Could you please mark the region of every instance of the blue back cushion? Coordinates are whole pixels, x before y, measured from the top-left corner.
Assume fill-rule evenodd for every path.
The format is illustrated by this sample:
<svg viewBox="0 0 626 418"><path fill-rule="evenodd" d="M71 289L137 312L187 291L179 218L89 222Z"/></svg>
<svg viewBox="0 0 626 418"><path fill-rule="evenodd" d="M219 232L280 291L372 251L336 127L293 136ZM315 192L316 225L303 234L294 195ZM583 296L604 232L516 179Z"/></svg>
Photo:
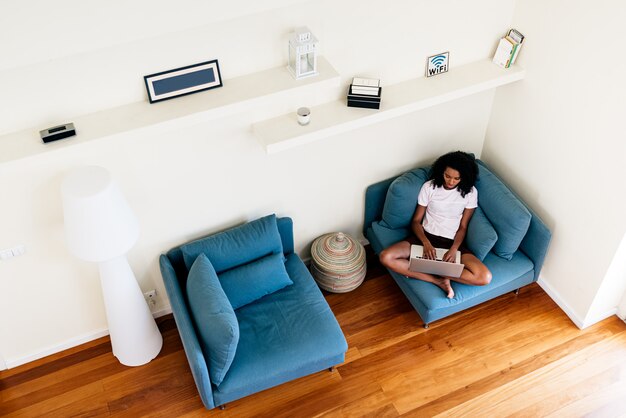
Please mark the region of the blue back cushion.
<svg viewBox="0 0 626 418"><path fill-rule="evenodd" d="M469 223L466 237L465 238L465 243L467 247L478 259L482 261L497 242L498 236L494 228L484 214L480 207L477 207Z"/></svg>
<svg viewBox="0 0 626 418"><path fill-rule="evenodd" d="M282 254L274 254L259 259L252 262L221 273L218 276L223 289L231 304L234 310L257 300L264 296L275 292L293 283L288 274L285 267Z"/></svg>
<svg viewBox="0 0 626 418"><path fill-rule="evenodd" d="M217 273L222 272L272 254L282 254L283 250L281 238L277 226L276 216L272 214L237 227L180 246L186 268L190 269L199 254L204 253L210 260Z"/></svg>
<svg viewBox="0 0 626 418"><path fill-rule="evenodd" d="M382 246L382 248L386 248L393 244L403 240L407 239L411 233L410 228L395 228L395 229L384 226L382 221L378 222L374 222L370 225L376 237Z"/></svg>
<svg viewBox="0 0 626 418"><path fill-rule="evenodd" d="M188 277L186 288L189 304L199 335L200 342L203 352L208 359L209 371L211 381L218 386L223 380L233 361L239 340L239 326L233 309L220 284L216 273L210 261L204 254L200 254L192 265Z"/></svg>
<svg viewBox="0 0 626 418"><path fill-rule="evenodd" d="M498 256L510 260L517 250L529 227L531 215L527 208L519 200L500 180L483 165L479 164L479 177L476 184L480 206L497 233L498 237L493 249Z"/></svg>
<svg viewBox="0 0 626 418"><path fill-rule="evenodd" d="M419 191L428 177L428 169L418 168L407 172L395 179L391 184L387 192L382 214L382 225L394 229L399 228L403 228L409 225L416 210Z"/></svg>

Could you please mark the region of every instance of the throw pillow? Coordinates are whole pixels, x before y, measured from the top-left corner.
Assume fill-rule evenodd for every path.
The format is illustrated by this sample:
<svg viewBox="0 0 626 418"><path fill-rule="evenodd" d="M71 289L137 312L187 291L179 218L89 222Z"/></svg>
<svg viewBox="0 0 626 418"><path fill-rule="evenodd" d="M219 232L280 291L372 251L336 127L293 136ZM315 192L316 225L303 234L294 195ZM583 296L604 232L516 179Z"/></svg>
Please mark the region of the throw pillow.
<svg viewBox="0 0 626 418"><path fill-rule="evenodd" d="M497 241L498 236L494 228L484 214L481 208L477 206L469 223L466 237L465 238L465 243L468 248L482 262Z"/></svg>
<svg viewBox="0 0 626 418"><path fill-rule="evenodd" d="M381 248L381 250L388 247L393 244L406 239L411 233L410 228L398 228L394 229L386 227L382 224L382 221L378 222L373 222L371 226L374 236ZM375 244L372 243L374 249L379 245L374 246Z"/></svg>
<svg viewBox="0 0 626 418"><path fill-rule="evenodd" d="M492 173L480 161L479 166L479 177L476 183L478 194L482 209L497 233L498 237L493 249L498 256L510 260L517 250L529 227L531 218L531 214L521 201L511 192L497 176Z"/></svg>
<svg viewBox="0 0 626 418"><path fill-rule="evenodd" d="M282 243L275 214L264 217L210 236L191 242L180 247L186 267L190 269L199 254L203 253L210 259L213 266L218 273L263 257L270 254L283 254Z"/></svg>
<svg viewBox="0 0 626 418"><path fill-rule="evenodd" d="M261 298L266 295L273 293L293 283L288 274L285 267L282 254L274 254L259 259L252 262L218 274L218 276L224 292L228 298L233 309L237 309Z"/></svg>
<svg viewBox="0 0 626 418"><path fill-rule="evenodd" d="M416 209L418 196L420 189L428 177L428 173L426 169L418 168L407 172L395 179L389 187L383 208L382 216L383 226L394 229L407 227L410 223Z"/></svg>
<svg viewBox="0 0 626 418"><path fill-rule="evenodd" d="M200 254L191 267L187 281L186 288L189 304L199 335L200 344L205 355L209 360L208 364L211 381L218 386L223 380L233 361L240 336L238 322L233 309L221 286L214 268L209 260L204 254Z"/></svg>

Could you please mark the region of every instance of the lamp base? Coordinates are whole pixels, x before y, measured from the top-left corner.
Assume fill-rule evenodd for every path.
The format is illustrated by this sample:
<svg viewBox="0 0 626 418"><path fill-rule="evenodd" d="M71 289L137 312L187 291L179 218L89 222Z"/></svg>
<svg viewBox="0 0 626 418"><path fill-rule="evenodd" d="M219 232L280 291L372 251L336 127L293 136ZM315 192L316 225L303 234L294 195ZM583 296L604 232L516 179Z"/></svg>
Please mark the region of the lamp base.
<svg viewBox="0 0 626 418"><path fill-rule="evenodd" d="M121 256L99 264L99 268L105 306L113 353L122 364L129 366L139 366L147 363L157 356L162 347L163 339L125 256Z"/></svg>

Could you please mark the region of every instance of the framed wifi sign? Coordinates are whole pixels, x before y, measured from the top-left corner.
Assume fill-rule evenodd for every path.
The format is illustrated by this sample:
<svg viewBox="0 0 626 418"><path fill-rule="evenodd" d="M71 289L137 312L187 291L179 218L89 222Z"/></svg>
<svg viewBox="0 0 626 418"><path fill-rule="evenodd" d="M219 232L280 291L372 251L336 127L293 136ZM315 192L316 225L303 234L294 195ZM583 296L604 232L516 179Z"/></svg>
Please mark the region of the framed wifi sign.
<svg viewBox="0 0 626 418"><path fill-rule="evenodd" d="M447 72L449 68L449 52L444 52L428 57L427 64L426 76L429 77Z"/></svg>

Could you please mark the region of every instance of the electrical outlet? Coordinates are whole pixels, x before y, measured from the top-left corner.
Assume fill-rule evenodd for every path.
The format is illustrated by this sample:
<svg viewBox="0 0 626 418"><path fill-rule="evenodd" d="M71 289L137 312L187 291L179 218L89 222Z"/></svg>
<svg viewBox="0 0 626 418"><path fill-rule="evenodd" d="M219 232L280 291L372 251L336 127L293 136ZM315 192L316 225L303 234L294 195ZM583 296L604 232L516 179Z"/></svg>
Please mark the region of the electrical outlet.
<svg viewBox="0 0 626 418"><path fill-rule="evenodd" d="M6 260L14 257L23 255L25 252L25 246L22 244L20 244L16 246L15 247L2 250L0 250L0 260Z"/></svg>
<svg viewBox="0 0 626 418"><path fill-rule="evenodd" d="M154 289L144 293L144 296L150 308L151 309L153 309L156 305L156 303L157 291Z"/></svg>

